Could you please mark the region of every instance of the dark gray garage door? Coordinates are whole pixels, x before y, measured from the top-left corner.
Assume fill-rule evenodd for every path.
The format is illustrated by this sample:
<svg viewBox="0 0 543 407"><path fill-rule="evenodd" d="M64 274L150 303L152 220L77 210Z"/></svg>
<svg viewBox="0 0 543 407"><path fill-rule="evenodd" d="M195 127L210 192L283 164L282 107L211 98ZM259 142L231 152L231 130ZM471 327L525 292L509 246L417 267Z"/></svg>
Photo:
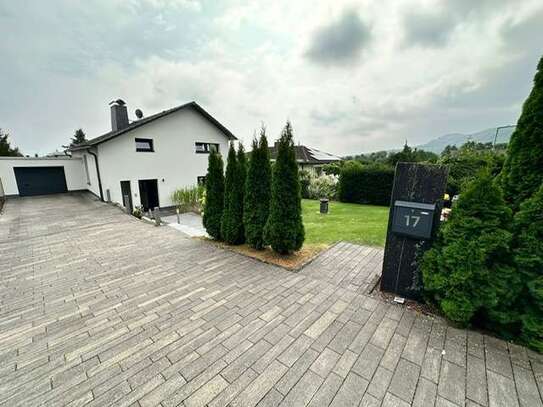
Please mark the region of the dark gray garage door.
<svg viewBox="0 0 543 407"><path fill-rule="evenodd" d="M67 192L67 188L64 170L64 167L15 167L14 170L17 184L20 196L24 196L41 195Z"/></svg>

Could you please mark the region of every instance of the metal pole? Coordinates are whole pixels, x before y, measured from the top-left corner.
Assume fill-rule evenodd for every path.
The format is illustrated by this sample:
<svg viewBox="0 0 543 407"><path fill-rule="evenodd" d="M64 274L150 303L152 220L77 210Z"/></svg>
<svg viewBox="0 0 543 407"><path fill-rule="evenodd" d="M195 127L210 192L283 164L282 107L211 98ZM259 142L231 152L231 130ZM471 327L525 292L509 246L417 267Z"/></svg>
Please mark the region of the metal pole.
<svg viewBox="0 0 543 407"><path fill-rule="evenodd" d="M494 150L496 145L498 133L500 129L515 127L515 125L506 125L504 126L500 126L496 128L496 130L493 144L493 148Z"/></svg>

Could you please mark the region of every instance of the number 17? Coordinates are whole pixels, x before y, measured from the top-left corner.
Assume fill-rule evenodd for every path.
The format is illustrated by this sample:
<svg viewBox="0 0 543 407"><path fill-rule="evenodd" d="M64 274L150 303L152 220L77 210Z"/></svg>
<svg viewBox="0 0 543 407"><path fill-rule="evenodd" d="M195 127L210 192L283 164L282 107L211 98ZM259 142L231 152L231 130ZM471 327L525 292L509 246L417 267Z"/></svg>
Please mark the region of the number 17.
<svg viewBox="0 0 543 407"><path fill-rule="evenodd" d="M420 216L410 215L404 215L404 216L406 220L406 226L412 226L414 228L416 227L420 220ZM411 225L411 217L413 220L413 224Z"/></svg>

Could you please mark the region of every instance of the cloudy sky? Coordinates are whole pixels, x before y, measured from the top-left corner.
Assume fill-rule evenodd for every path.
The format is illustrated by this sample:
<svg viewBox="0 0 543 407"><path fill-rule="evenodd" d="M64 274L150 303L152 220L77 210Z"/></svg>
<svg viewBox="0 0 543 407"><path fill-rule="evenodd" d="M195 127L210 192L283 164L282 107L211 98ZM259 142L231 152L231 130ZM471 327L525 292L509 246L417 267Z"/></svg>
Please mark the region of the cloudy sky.
<svg viewBox="0 0 543 407"><path fill-rule="evenodd" d="M257 1L175 0L76 0L22 1L0 0L0 128L10 132L12 141L27 154L50 152L69 140L75 128L82 127L90 138L110 130L108 102L119 97L127 101L131 117L137 107L148 115L194 99L247 144L263 121L272 140L288 118L292 121L298 142L340 155L401 147L406 139L414 146L446 133L478 131L492 126L516 123L522 103L529 92L537 61L543 53L543 0L390 0L342 1L261 0Z"/></svg>

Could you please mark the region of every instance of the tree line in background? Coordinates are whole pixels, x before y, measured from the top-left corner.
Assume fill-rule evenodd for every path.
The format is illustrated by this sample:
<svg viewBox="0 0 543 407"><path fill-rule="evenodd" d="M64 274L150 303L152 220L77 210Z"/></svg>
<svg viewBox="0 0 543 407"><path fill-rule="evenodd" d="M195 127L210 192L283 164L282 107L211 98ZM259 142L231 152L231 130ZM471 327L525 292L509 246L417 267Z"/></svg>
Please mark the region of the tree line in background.
<svg viewBox="0 0 543 407"><path fill-rule="evenodd" d="M12 147L11 143L9 139L9 134L5 132L0 128L0 156L5 156L22 157L23 155L20 151L18 147ZM70 141L70 144L62 147L66 149L72 146L76 145L81 144L87 141L85 133L82 129L78 129L74 131L74 134Z"/></svg>
<svg viewBox="0 0 543 407"><path fill-rule="evenodd" d="M428 299L436 304L448 318L460 324L480 326L498 333L508 339L521 339L524 343L543 353L543 104L543 58L540 59L533 88L525 103L515 131L512 136L506 153L471 150L467 152L470 165L468 183L459 183L460 198L454 206L449 219L440 229L432 248L422 258L421 267L425 292ZM455 160L457 151L449 151L446 159ZM450 175L453 180L466 174L459 171ZM475 176L471 176L471 171L481 167L480 172Z"/></svg>
<svg viewBox="0 0 543 407"><path fill-rule="evenodd" d="M293 142L292 126L288 121L279 138L277 158L272 170L269 155L268 144L264 128L262 128L259 140L254 139L248 164L245 152L241 143L236 153L233 143L230 146L227 158L226 172L224 175L222 156L217 152L210 152L206 181L206 199L203 217L204 226L208 234L215 240L222 240L229 244L236 245L246 243L259 251L267 245L280 254L287 254L300 249L304 240L304 229L302 221L300 183Z"/></svg>
<svg viewBox="0 0 543 407"><path fill-rule="evenodd" d="M395 166L399 162L413 162L446 165L449 169L447 193L452 196L459 193L463 185L474 179L482 169L488 169L493 176L499 174L505 162L507 144L500 144L484 143L469 141L460 147L452 146L447 146L440 155L410 147L406 144L400 152L380 152L351 156L342 162L325 165L323 169L325 174L339 176L339 181L336 197L343 202L382 205L389 205L392 190Z"/></svg>
<svg viewBox="0 0 543 407"><path fill-rule="evenodd" d="M5 132L0 128L0 156L5 156L20 157L24 155L19 151L20 150L16 147L12 147L9 138L9 134Z"/></svg>

